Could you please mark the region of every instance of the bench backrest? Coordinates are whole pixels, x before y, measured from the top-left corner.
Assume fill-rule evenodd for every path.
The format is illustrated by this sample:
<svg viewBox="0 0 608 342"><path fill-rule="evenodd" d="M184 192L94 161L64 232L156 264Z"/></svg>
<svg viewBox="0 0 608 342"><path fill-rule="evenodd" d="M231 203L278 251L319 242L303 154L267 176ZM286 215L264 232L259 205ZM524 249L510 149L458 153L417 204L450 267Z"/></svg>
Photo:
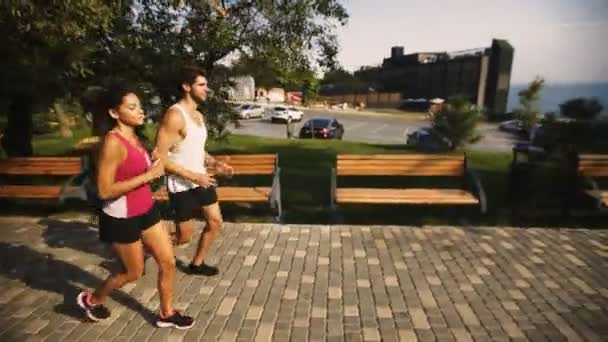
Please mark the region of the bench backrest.
<svg viewBox="0 0 608 342"><path fill-rule="evenodd" d="M233 167L235 175L272 175L275 171L277 164L277 154L240 154L238 155L214 155L213 157L219 160L226 161L229 165ZM209 173L216 173L213 167L208 170Z"/></svg>
<svg viewBox="0 0 608 342"><path fill-rule="evenodd" d="M0 160L0 174L11 175L38 175L65 176L76 175L81 173L81 159L77 157L19 157Z"/></svg>
<svg viewBox="0 0 608 342"><path fill-rule="evenodd" d="M608 176L608 154L600 155L602 154L584 154L580 155L579 154L578 169L579 174L586 176L597 177L604 177Z"/></svg>
<svg viewBox="0 0 608 342"><path fill-rule="evenodd" d="M367 176L380 175L403 176L462 176L465 168L464 156L434 155L402 154L353 155L351 154L337 155L337 176Z"/></svg>

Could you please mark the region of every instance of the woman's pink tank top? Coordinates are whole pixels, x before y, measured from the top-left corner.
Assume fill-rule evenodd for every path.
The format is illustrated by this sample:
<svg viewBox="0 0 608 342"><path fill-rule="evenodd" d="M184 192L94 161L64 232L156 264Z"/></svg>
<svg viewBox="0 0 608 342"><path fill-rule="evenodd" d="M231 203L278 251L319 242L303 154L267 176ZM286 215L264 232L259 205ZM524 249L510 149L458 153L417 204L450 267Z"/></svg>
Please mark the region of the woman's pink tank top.
<svg viewBox="0 0 608 342"><path fill-rule="evenodd" d="M115 199L104 201L102 210L110 216L118 218L128 218L146 214L154 204L153 194L151 190L150 184L144 184L139 187ZM150 158L148 154L139 143L135 146L119 133L114 131L109 132L119 139L125 147L127 151L127 157L119 166L116 171L115 178L115 182L124 181L136 177L146 172L151 163Z"/></svg>

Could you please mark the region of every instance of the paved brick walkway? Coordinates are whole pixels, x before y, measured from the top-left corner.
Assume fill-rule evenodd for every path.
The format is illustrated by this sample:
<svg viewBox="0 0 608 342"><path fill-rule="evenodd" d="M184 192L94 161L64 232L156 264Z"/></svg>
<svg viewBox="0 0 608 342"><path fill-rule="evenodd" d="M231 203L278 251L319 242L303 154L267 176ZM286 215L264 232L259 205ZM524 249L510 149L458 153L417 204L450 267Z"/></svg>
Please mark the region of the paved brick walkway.
<svg viewBox="0 0 608 342"><path fill-rule="evenodd" d="M114 294L108 304L113 311L113 318L101 323L84 323L82 312L75 306L74 298L80 288L95 287L116 265L109 252L97 239L96 229L83 222L46 219L0 217L0 341L363 341L490 341L551 341L608 341L608 230L565 230L537 229L376 226L292 226L269 224L226 224L222 237L215 245L210 263L218 263L222 271L219 277L188 276L178 271L175 304L197 318L195 327L187 331L154 328L151 316L160 303L156 289L156 267L151 259L147 261L147 274L139 281ZM178 258L186 262L192 251L194 244L177 250Z"/></svg>

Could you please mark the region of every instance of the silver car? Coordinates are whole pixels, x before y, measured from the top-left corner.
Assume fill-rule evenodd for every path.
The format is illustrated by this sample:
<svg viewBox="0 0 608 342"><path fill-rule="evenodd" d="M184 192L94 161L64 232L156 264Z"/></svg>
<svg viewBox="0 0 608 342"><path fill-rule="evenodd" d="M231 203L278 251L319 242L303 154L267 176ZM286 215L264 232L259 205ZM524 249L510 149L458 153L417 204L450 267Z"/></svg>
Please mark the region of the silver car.
<svg viewBox="0 0 608 342"><path fill-rule="evenodd" d="M244 104L238 109L239 117L242 119L258 118L263 117L264 112L264 108L262 106L255 104Z"/></svg>

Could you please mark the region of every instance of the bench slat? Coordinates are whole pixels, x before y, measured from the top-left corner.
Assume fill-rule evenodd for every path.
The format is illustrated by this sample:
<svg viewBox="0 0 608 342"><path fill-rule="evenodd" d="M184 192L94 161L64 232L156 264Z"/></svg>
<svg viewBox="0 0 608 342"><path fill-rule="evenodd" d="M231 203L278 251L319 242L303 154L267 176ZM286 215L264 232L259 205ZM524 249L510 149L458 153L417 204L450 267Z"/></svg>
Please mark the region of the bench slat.
<svg viewBox="0 0 608 342"><path fill-rule="evenodd" d="M272 189L271 187L217 187L217 192L219 201L232 202L268 202ZM162 189L157 191L154 195L155 199L160 200L168 200L168 195L166 189Z"/></svg>
<svg viewBox="0 0 608 342"><path fill-rule="evenodd" d="M583 154L579 155L579 160L607 160L608 162L608 154Z"/></svg>
<svg viewBox="0 0 608 342"><path fill-rule="evenodd" d="M399 204L479 204L479 200L468 192L456 189L418 189L414 188L406 189L391 189L369 188L338 188L336 191L336 199L338 203L376 203Z"/></svg>
<svg viewBox="0 0 608 342"><path fill-rule="evenodd" d="M212 156L216 159L222 160L226 160L230 163L274 163L276 160L276 155L272 154L260 154L258 155L218 155Z"/></svg>
<svg viewBox="0 0 608 342"><path fill-rule="evenodd" d="M223 154L213 155L214 157L221 158L229 158L234 160L241 159L243 160L248 159L272 159L272 160L276 159L277 155L274 153L257 153L255 154Z"/></svg>
<svg viewBox="0 0 608 342"><path fill-rule="evenodd" d="M2 160L1 162L18 162L23 163L32 162L36 163L41 162L55 162L76 161L80 161L80 157L52 157L41 156L37 157L14 157Z"/></svg>
<svg viewBox="0 0 608 342"><path fill-rule="evenodd" d="M452 156L448 155L436 155L414 154L377 154L373 155L353 154L342 154L337 156L337 161L356 160L419 160L423 161L438 160L455 160L464 161L464 156L460 155L456 155Z"/></svg>
<svg viewBox="0 0 608 342"><path fill-rule="evenodd" d="M448 159L449 160L431 159L427 160L415 159L371 159L367 160L363 159L350 159L346 160L338 160L336 165L359 165L363 164L374 165L453 165L464 164L462 159L458 160Z"/></svg>
<svg viewBox="0 0 608 342"><path fill-rule="evenodd" d="M598 154L584 154L579 156L578 170L582 175L591 176L599 176L601 177L608 176L608 155Z"/></svg>
<svg viewBox="0 0 608 342"><path fill-rule="evenodd" d="M228 159L227 163L232 166L235 167L245 167L243 168L250 167L262 166L267 167L274 167L275 163L273 162L266 161L262 162L246 162L240 161L234 162Z"/></svg>
<svg viewBox="0 0 608 342"><path fill-rule="evenodd" d="M62 187L60 186L29 185L2 185L0 188L0 197L5 198L30 198L35 199L54 198L58 198L60 195ZM66 189L69 193L70 190L75 191L77 187L69 187Z"/></svg>
<svg viewBox="0 0 608 342"><path fill-rule="evenodd" d="M592 172L604 170L608 169L608 161L607 163L603 165L601 164L579 164L579 171L585 172L586 171Z"/></svg>
<svg viewBox="0 0 608 342"><path fill-rule="evenodd" d="M589 176L594 176L603 177L608 176L608 166L602 167L594 166L590 166L588 167L579 167L579 171L582 175Z"/></svg>
<svg viewBox="0 0 608 342"><path fill-rule="evenodd" d="M235 160L237 161L231 160L226 160L226 162L233 166L236 165L251 166L262 165L266 165L271 166L275 165L275 161L269 160L260 160L262 161L248 160L245 161L241 160Z"/></svg>
<svg viewBox="0 0 608 342"><path fill-rule="evenodd" d="M410 175L415 176L458 176L463 174L463 165L456 165L448 167L420 167L414 166L410 167L406 166L401 167L397 166L376 167L363 165L359 167L338 167L337 172L338 176L350 175L354 176L359 175L375 175L406 176Z"/></svg>
<svg viewBox="0 0 608 342"><path fill-rule="evenodd" d="M0 170L0 174L13 175L51 175L64 176L80 174L81 170L80 166L76 167L71 167L67 166L61 167L46 166L30 167L23 167L16 166L12 167L8 167Z"/></svg>
<svg viewBox="0 0 608 342"><path fill-rule="evenodd" d="M274 166L263 166L247 167L231 165L233 168L235 175L268 175L273 174L274 170ZM213 174L217 174L215 168L209 168L207 173Z"/></svg>
<svg viewBox="0 0 608 342"><path fill-rule="evenodd" d="M219 160L225 161L233 167L235 175L269 175L274 173L277 155L273 154L254 154L252 155L217 155L213 157ZM211 173L216 173L215 168L211 167L207 170Z"/></svg>
<svg viewBox="0 0 608 342"><path fill-rule="evenodd" d="M420 155L408 154L404 155L382 154L380 155L339 155L336 163L338 176L347 175L376 175L399 176L459 176L463 174L464 170L464 156L426 155Z"/></svg>
<svg viewBox="0 0 608 342"><path fill-rule="evenodd" d="M608 159L604 160L585 160L579 161L579 166L587 167L590 166L597 166L608 167Z"/></svg>
<svg viewBox="0 0 608 342"><path fill-rule="evenodd" d="M81 173L81 162L79 158L69 157L33 157L29 158L12 158L0 161L0 174L27 175L75 175Z"/></svg>
<svg viewBox="0 0 608 342"><path fill-rule="evenodd" d="M254 188L246 187L218 187L218 197L220 201L234 202L248 202L250 201L265 202L269 200L272 189L271 187L252 187Z"/></svg>

